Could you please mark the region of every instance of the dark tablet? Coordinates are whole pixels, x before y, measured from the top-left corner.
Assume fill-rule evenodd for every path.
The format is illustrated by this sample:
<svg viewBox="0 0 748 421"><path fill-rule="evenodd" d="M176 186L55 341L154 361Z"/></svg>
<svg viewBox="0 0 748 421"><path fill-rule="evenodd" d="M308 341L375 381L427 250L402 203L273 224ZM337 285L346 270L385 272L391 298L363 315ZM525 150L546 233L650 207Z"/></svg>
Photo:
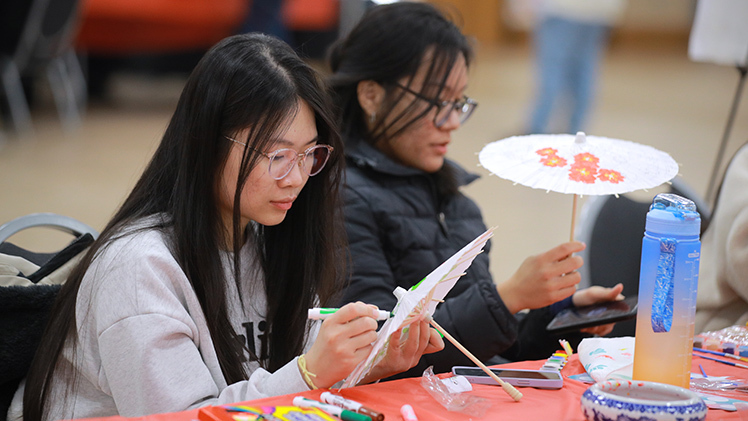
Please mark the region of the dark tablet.
<svg viewBox="0 0 748 421"><path fill-rule="evenodd" d="M637 296L632 296L620 301L613 301L575 308L568 308L559 312L547 326L547 331L555 333L561 333L578 330L583 328L616 322L633 318L637 313Z"/></svg>

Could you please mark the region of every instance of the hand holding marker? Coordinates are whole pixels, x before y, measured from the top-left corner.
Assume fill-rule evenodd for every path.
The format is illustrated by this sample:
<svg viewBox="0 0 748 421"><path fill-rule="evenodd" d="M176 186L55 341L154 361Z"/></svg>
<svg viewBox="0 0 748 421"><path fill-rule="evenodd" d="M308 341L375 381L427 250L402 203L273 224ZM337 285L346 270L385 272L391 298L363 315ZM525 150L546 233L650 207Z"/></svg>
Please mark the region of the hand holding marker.
<svg viewBox="0 0 748 421"><path fill-rule="evenodd" d="M300 407L312 407L320 409L345 421L372 421L371 417L341 408L337 406L328 404L305 398L301 396L296 396L293 400L293 405Z"/></svg>
<svg viewBox="0 0 748 421"><path fill-rule="evenodd" d="M334 308L313 308L308 310L308 319L315 320L323 320L338 311L340 309ZM393 313L388 311L382 310L378 310L378 316L375 320L386 320L394 315Z"/></svg>

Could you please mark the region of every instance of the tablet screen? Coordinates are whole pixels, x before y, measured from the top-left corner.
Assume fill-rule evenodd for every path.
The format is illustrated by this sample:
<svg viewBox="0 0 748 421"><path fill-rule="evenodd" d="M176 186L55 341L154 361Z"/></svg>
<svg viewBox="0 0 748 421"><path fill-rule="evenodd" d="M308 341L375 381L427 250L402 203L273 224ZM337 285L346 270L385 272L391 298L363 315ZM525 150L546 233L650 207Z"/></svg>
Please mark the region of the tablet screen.
<svg viewBox="0 0 748 421"><path fill-rule="evenodd" d="M637 306L637 296L632 296L620 301L613 301L577 308L569 308L559 312L547 326L547 330L557 332L577 330L582 328L595 326L629 319L636 316Z"/></svg>

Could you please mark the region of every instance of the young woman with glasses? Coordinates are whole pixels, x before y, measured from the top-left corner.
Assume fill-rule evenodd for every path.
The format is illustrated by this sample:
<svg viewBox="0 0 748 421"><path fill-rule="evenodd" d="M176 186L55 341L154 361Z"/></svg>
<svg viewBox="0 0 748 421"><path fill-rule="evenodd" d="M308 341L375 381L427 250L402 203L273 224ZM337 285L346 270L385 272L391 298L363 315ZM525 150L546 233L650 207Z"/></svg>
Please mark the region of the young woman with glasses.
<svg viewBox="0 0 748 421"><path fill-rule="evenodd" d="M342 133L346 143L345 216L352 265L344 302L360 300L389 310L397 301L392 291L398 286L408 289L486 229L479 208L458 189L478 178L445 157L454 130L467 121L478 105L466 95L472 52L466 36L434 6L418 2L400 2L371 8L349 35L330 48L329 60L332 74L329 80L340 108ZM478 256L435 313L434 318L479 358L490 362L498 354L510 359L545 358L558 348L558 338L547 335L544 329L556 311L573 304L582 305L618 298L622 286L609 289L595 287L575 293L581 258L572 255L585 247L580 242L569 242L526 260L511 278L495 284L491 278L487 252ZM444 351L424 356L420 364L406 375L420 375L425 367L432 364L437 372L449 371L453 365L473 365L459 350L449 344ZM590 328L589 333L608 333L613 326ZM514 315L522 309L534 309L526 317Z"/></svg>
<svg viewBox="0 0 748 421"><path fill-rule="evenodd" d="M307 321L307 308L334 304L344 272L338 253L345 247L337 193L342 171L341 143L330 114L330 102L317 74L284 43L268 36L253 34L226 38L207 53L190 76L157 151L127 199L63 286L23 390L16 393L9 419L22 415L25 421L97 417L113 415L134 416L236 402L330 386L345 378L368 354L376 335L376 308L362 303L349 304L320 324ZM424 352L438 351L444 345L437 333L423 321L412 324L407 340L395 334L387 355L365 381L381 378L414 366Z"/></svg>

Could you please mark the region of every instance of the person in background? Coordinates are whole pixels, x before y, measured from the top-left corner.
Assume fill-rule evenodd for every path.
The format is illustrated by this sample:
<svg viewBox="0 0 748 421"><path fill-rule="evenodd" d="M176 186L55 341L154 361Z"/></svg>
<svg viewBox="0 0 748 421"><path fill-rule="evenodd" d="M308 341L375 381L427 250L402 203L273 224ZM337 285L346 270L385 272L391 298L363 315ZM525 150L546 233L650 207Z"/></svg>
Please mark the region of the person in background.
<svg viewBox="0 0 748 421"><path fill-rule="evenodd" d="M332 73L328 79L338 104L347 162L344 192L344 210L351 262L351 277L343 302L361 301L391 310L397 301L392 291L397 287L410 288L461 248L486 230L479 207L459 189L477 178L445 157L454 131L470 117L478 103L465 95L468 87L468 70L474 55L467 39L439 9L426 3L400 2L371 8L349 35L331 47L328 59ZM568 242L525 260L511 278L495 284L489 270L489 243L435 311L434 319L480 359L491 363L498 354L509 359L545 359L559 347L558 338L547 334L545 328L555 313L566 307L620 298L621 285L608 289L599 286L576 292L582 258L573 255L585 248L581 242ZM444 351L425 356L418 366L404 375L421 375L425 367L432 364L436 373L450 370L453 365L473 365L457 348L448 343ZM612 326L590 328L589 333L606 334ZM525 315L514 315L525 309L536 309Z"/></svg>
<svg viewBox="0 0 748 421"><path fill-rule="evenodd" d="M716 331L732 325L745 326L748 321L748 189L748 142L738 150L729 163L719 190L709 224L702 237L696 315L695 332Z"/></svg>
<svg viewBox="0 0 748 421"><path fill-rule="evenodd" d="M610 29L620 17L625 6L625 0L540 0L538 4L534 36L537 82L536 94L528 128L530 134L548 133L553 117L558 117L563 123L559 131L573 134L585 130L585 126L594 94L603 52L608 43Z"/></svg>
<svg viewBox="0 0 748 421"><path fill-rule="evenodd" d="M64 285L24 385L17 392L9 413L12 420L33 421L122 415L132 417L331 387L344 378L367 356L376 337L375 307L361 303L349 304L320 324L307 321L307 308L332 304L345 271L336 255L345 245L337 200L342 168L341 141L330 112L331 103L317 74L282 41L262 34L230 36L217 44L202 59L189 78L158 149L133 190ZM395 334L385 357L363 381L377 380L414 366L422 354L443 348L442 338L422 320L411 324L407 340Z"/></svg>

